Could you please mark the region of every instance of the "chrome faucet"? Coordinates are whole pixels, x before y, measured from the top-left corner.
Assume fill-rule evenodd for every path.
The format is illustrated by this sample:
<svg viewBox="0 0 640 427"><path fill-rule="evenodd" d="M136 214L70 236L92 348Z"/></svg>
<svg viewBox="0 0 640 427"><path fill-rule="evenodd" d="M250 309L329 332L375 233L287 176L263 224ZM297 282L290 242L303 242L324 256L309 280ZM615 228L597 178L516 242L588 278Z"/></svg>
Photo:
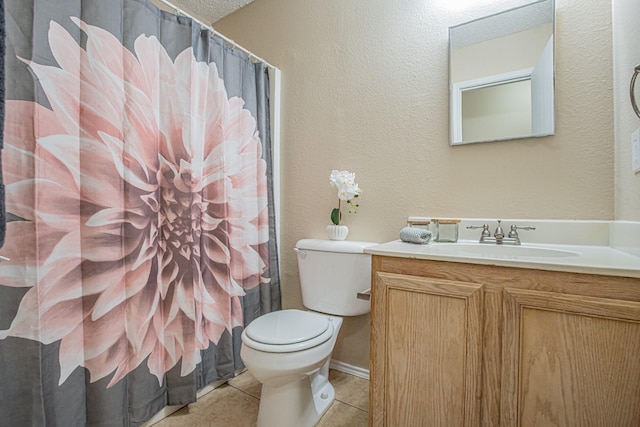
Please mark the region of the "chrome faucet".
<svg viewBox="0 0 640 427"><path fill-rule="evenodd" d="M510 226L510 230L508 234L508 238L514 240L514 244L518 245L522 244L521 243L517 230L519 229L522 230L531 231L536 229L535 227L529 226L518 226L514 224Z"/></svg>
<svg viewBox="0 0 640 427"><path fill-rule="evenodd" d="M467 229L477 229L482 228L481 236L479 242L480 243L510 244L521 245L521 241L518 234L517 230L535 230L536 227L511 225L507 237L505 237L504 231L501 225L501 220L497 220L498 225L497 225L492 238L488 224L484 224L481 226L468 226Z"/></svg>
<svg viewBox="0 0 640 427"><path fill-rule="evenodd" d="M488 224L484 224L481 226L468 226L465 228L470 229L478 229L482 228L481 236L479 242L484 244L486 240L492 238L489 230L489 226Z"/></svg>

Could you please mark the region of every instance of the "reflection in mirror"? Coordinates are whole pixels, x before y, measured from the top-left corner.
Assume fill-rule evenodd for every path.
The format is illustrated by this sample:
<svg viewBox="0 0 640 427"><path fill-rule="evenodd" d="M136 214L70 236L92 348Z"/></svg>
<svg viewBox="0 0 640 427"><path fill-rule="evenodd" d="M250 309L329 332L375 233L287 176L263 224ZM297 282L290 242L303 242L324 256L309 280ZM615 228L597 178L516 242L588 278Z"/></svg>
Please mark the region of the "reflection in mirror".
<svg viewBox="0 0 640 427"><path fill-rule="evenodd" d="M551 135L555 132L554 105L554 0L541 0L534 3L449 28L450 127L450 141L452 145Z"/></svg>

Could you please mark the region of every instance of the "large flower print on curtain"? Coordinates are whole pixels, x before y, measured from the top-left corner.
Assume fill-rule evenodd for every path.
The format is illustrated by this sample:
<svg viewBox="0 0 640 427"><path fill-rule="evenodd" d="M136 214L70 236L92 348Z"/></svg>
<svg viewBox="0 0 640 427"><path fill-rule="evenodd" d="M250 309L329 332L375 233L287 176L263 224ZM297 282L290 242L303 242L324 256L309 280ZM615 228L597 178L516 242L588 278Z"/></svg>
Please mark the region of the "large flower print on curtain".
<svg viewBox="0 0 640 427"><path fill-rule="evenodd" d="M21 58L39 84L47 100L7 100L3 164L7 191L7 211L17 219L9 223L3 254L12 261L0 264L0 286L26 289L8 329L0 330L0 341L12 336L46 344L59 343L59 386L78 368L87 368L89 384L104 379L108 390L142 365L163 385L165 374L178 365L182 376L192 373L202 360L202 352L244 323L242 300L247 291L269 282L269 222L267 170L256 122L240 97L229 97L215 64L197 61L190 46L172 58L155 36L138 35L130 52L112 33L72 16L71 20L87 39L85 44L57 22L49 21L48 44L57 65L41 65L37 59Z"/></svg>

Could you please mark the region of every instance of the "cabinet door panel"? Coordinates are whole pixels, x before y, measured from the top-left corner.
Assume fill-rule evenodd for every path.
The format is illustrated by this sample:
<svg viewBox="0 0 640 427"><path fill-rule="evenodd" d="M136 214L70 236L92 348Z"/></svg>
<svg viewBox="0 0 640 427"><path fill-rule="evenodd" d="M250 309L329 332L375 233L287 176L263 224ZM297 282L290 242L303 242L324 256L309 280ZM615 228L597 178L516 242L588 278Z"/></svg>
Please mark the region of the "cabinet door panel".
<svg viewBox="0 0 640 427"><path fill-rule="evenodd" d="M599 298L524 290L506 289L504 299L505 313L503 359L502 415L501 426L636 426L640 425L640 358L638 354L640 347L640 303Z"/></svg>
<svg viewBox="0 0 640 427"><path fill-rule="evenodd" d="M397 427L422 425L437 426L460 426L477 425L479 418L479 396L482 335L482 294L480 285L378 272L374 292L373 318L377 329L374 334L372 369L372 377L382 379L374 385L373 399L384 399L383 406L378 408L372 404L374 424Z"/></svg>

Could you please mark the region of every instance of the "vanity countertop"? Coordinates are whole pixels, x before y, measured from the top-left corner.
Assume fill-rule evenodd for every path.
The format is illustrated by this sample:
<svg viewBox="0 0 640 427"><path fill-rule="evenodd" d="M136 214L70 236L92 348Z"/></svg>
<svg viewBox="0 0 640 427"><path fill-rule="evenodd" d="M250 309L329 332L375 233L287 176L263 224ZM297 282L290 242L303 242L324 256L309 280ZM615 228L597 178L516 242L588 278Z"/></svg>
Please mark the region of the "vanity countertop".
<svg viewBox="0 0 640 427"><path fill-rule="evenodd" d="M460 241L456 243L441 243L433 242L427 245L414 244L396 240L366 248L365 252L374 255L419 259L512 267L556 271L581 273L640 278L640 257L606 246L563 245L551 244L524 244L515 248L504 245L504 251L496 244L480 244L475 241Z"/></svg>

